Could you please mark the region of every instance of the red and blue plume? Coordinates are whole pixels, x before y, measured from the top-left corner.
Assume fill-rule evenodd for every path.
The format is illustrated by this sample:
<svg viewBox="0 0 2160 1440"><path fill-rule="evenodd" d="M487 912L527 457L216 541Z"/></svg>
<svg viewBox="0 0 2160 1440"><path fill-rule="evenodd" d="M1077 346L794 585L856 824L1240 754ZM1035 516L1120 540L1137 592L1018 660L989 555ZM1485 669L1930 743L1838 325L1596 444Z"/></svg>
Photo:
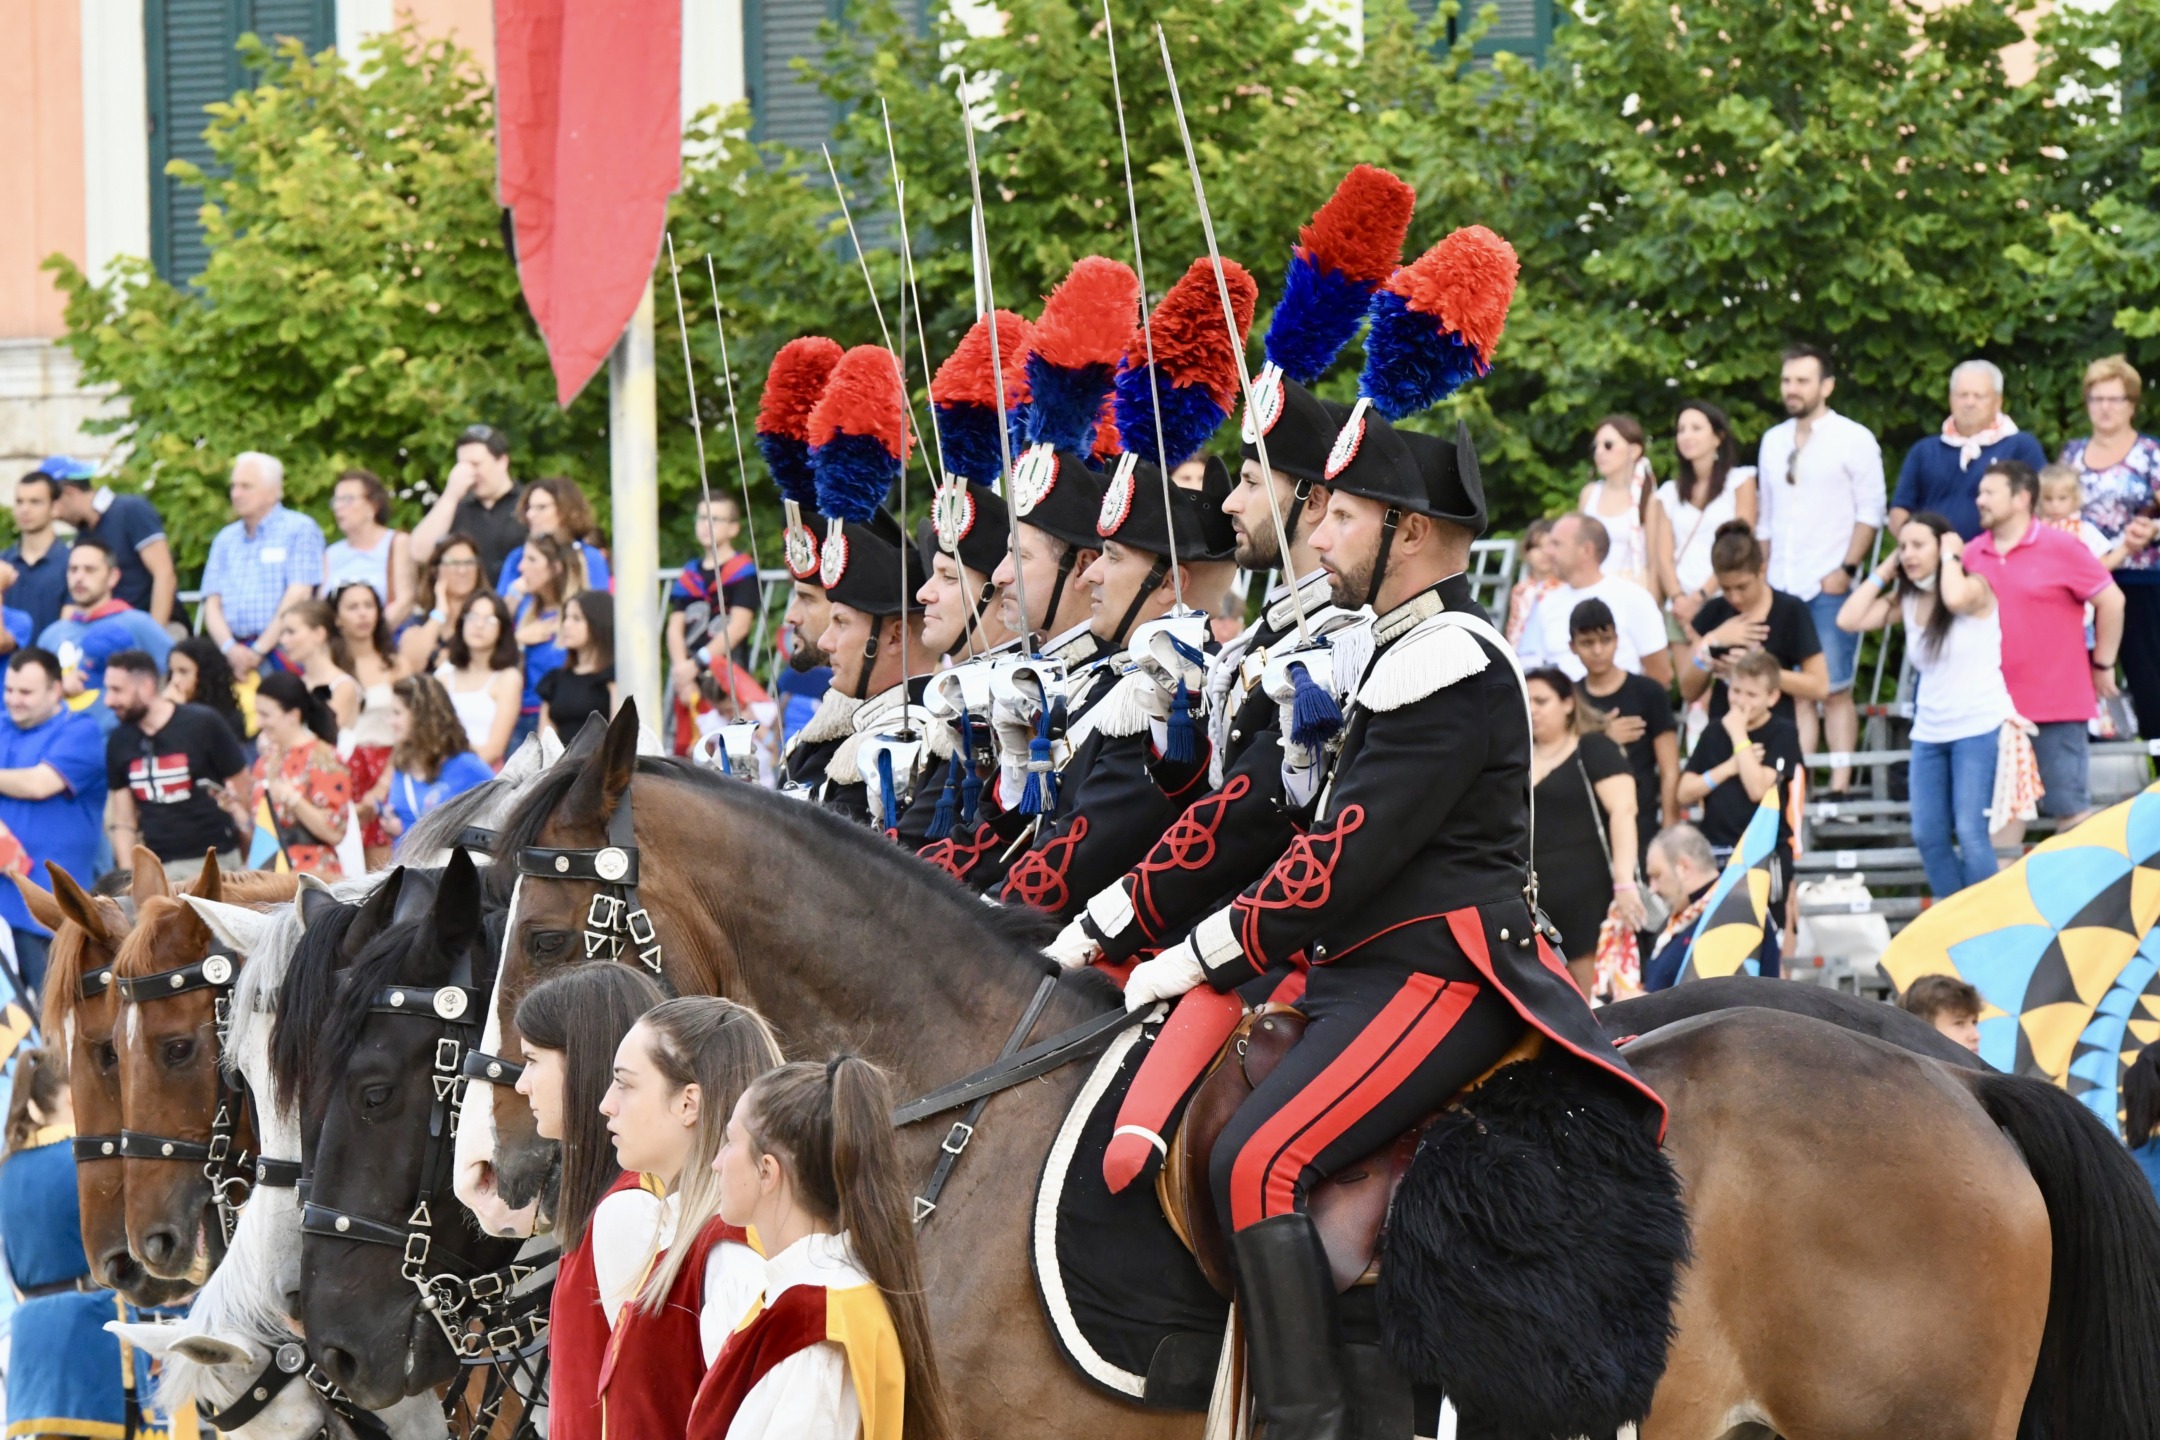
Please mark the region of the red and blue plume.
<svg viewBox="0 0 2160 1440"><path fill-rule="evenodd" d="M773 357L755 423L755 441L784 497L814 510L817 490L810 455L809 418L843 352L840 344L824 336L802 336L786 343Z"/></svg>
<svg viewBox="0 0 2160 1440"><path fill-rule="evenodd" d="M1415 190L1390 172L1360 163L1345 176L1329 199L1302 228L1264 342L1267 358L1293 380L1309 387L1325 373L1363 322L1373 294L1399 265L1414 210Z"/></svg>
<svg viewBox="0 0 2160 1440"><path fill-rule="evenodd" d="M1026 366L1030 395L1026 425L1029 442L1048 443L1078 455L1090 454L1102 405L1112 391L1115 373L1137 324L1140 300L1138 281L1130 267L1102 256L1082 258L1047 298L1040 318L1034 324Z"/></svg>
<svg viewBox="0 0 2160 1440"><path fill-rule="evenodd" d="M1152 463L1161 455L1173 467L1201 450L1235 404L1239 385L1236 353L1231 346L1211 260L1203 256L1195 260L1151 314L1147 336L1134 335L1116 380L1116 420L1124 450ZM1259 292L1252 276L1238 263L1225 259L1222 265L1241 346L1252 322ZM1158 453L1155 417L1159 402L1162 444ZM1154 358L1153 385L1146 356L1151 341Z"/></svg>
<svg viewBox="0 0 2160 1440"><path fill-rule="evenodd" d="M875 515L901 474L908 452L906 404L893 353L879 346L861 345L844 352L809 418L808 432L818 511L830 518L866 523Z"/></svg>
<svg viewBox="0 0 2160 1440"><path fill-rule="evenodd" d="M1519 273L1519 259L1510 243L1485 226L1474 225L1454 231L1411 264L1397 271L1373 298L1361 390L1385 418L1394 421L1434 405L1469 381L1489 373L1493 351L1502 334Z"/></svg>
<svg viewBox="0 0 2160 1440"><path fill-rule="evenodd" d="M993 373L989 317L979 317L931 380L930 394L938 419L938 434L945 471L988 486L1002 474L1003 456L995 421L1000 391ZM1029 392L1026 364L1032 326L1014 311L996 310L997 367L1002 370L1002 386L1010 447L1016 455L1027 444L1021 425Z"/></svg>

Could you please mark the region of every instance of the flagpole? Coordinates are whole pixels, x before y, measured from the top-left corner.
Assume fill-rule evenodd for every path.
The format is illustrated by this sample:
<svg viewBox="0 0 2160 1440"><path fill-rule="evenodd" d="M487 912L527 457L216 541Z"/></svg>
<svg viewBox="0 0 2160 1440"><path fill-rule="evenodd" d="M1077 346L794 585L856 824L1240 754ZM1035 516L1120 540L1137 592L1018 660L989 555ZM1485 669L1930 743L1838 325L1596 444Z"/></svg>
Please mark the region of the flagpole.
<svg viewBox="0 0 2160 1440"><path fill-rule="evenodd" d="M662 633L659 594L656 371L653 287L649 278L631 320L609 357L609 419L615 624L620 642L615 660L620 695L637 701L642 722L660 727L663 723L661 654L654 638Z"/></svg>

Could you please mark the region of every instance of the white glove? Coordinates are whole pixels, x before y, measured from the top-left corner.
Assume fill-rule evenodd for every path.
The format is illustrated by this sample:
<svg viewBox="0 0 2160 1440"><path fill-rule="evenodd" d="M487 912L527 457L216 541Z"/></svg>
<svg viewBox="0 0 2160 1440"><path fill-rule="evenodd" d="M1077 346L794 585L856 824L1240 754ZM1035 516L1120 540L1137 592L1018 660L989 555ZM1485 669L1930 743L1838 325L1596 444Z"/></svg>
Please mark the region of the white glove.
<svg viewBox="0 0 2160 1440"><path fill-rule="evenodd" d="M1205 975L1199 957L1189 941L1182 941L1159 955L1136 966L1125 981L1124 992L1128 1012L1136 1011L1156 1002L1176 999L1203 982Z"/></svg>
<svg viewBox="0 0 2160 1440"><path fill-rule="evenodd" d="M1283 756L1280 773L1287 803L1295 810L1309 805L1318 791L1321 774L1320 761L1323 756L1290 740L1289 706L1282 706L1280 741Z"/></svg>
<svg viewBox="0 0 2160 1440"><path fill-rule="evenodd" d="M1035 707L1001 697L991 708L991 722L1001 759L1004 763L1024 766L1029 758L1031 745L1037 734L1037 716L1039 712Z"/></svg>
<svg viewBox="0 0 2160 1440"><path fill-rule="evenodd" d="M1101 955L1101 948L1094 938L1086 932L1080 920L1076 919L1067 924L1045 948L1045 952L1064 969L1075 969L1090 963Z"/></svg>

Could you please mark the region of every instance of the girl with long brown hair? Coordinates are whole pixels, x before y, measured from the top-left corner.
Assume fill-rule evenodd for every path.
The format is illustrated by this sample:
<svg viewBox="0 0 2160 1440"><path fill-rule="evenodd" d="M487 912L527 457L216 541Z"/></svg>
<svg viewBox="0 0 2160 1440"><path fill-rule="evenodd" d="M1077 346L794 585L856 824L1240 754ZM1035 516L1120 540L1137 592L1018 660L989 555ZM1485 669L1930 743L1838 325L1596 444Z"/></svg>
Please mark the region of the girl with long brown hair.
<svg viewBox="0 0 2160 1440"><path fill-rule="evenodd" d="M442 684L431 676L407 676L393 685L393 772L382 824L394 838L400 836L421 817L457 795L493 778L493 770L471 751L463 727Z"/></svg>
<svg viewBox="0 0 2160 1440"><path fill-rule="evenodd" d="M279 650L288 668L327 703L341 735L352 726L360 711L361 693L358 681L340 658L343 652L337 643L338 627L336 612L326 601L311 599L292 604L285 613Z"/></svg>
<svg viewBox="0 0 2160 1440"><path fill-rule="evenodd" d="M862 1058L844 1054L826 1063L793 1063L761 1078L738 1102L717 1161L723 1218L755 1229L768 1260L758 1311L731 1338L699 1389L687 1433L694 1440L946 1440L952 1428L933 1349L907 1189L891 1127L892 1093L883 1073Z"/></svg>
<svg viewBox="0 0 2160 1440"><path fill-rule="evenodd" d="M599 1108L611 1084L615 1050L641 1017L665 1000L664 991L638 967L600 961L573 966L541 981L518 1004L515 1018L526 1062L514 1088L531 1104L537 1134L560 1144L561 1166L551 1220L564 1250L550 1304L548 1399L552 1440L593 1440L605 1433L598 1381L621 1304L636 1287L645 1256L637 1238L654 1235L663 1203L636 1174L619 1168Z"/></svg>
<svg viewBox="0 0 2160 1440"><path fill-rule="evenodd" d="M583 590L574 551L551 535L538 535L520 549L518 570L520 593L514 596L515 637L524 654L525 683L520 706L520 718L511 743L513 749L538 728L542 703L537 688L542 677L560 667L567 657L559 638L565 602Z"/></svg>
<svg viewBox="0 0 2160 1440"><path fill-rule="evenodd" d="M407 673L431 673L442 660L442 651L450 636L456 635L462 610L474 595L488 589L478 542L464 533L453 533L442 541L420 571L413 614L395 631L402 672Z"/></svg>
<svg viewBox="0 0 2160 1440"><path fill-rule="evenodd" d="M336 615L337 629L332 639L332 652L338 666L354 677L360 686L360 708L342 739L354 790L363 806L361 838L367 866L373 870L388 862L393 839L382 829L377 809L388 794L390 752L394 741L391 734L392 686L402 672L381 598L370 581L352 579L329 591L329 602Z"/></svg>
<svg viewBox="0 0 2160 1440"><path fill-rule="evenodd" d="M542 535L556 540L580 560L578 589L608 589L612 580L606 553L590 542L599 531L589 502L576 483L565 477L546 477L529 483L519 502L519 515L527 530L527 544ZM520 565L525 545L512 549L502 563L496 589L514 603L524 591Z"/></svg>
<svg viewBox="0 0 2160 1440"><path fill-rule="evenodd" d="M638 1175L654 1206L610 1196L594 1217L592 1255L612 1330L597 1381L604 1435L633 1437L682 1435L703 1373L763 1290L766 1266L741 1227L720 1217L720 1182L712 1168L736 1103L756 1078L780 1063L779 1045L764 1020L746 1007L715 997L684 997L653 1007L624 1036L614 1055L613 1080L599 1106L624 1174Z"/></svg>

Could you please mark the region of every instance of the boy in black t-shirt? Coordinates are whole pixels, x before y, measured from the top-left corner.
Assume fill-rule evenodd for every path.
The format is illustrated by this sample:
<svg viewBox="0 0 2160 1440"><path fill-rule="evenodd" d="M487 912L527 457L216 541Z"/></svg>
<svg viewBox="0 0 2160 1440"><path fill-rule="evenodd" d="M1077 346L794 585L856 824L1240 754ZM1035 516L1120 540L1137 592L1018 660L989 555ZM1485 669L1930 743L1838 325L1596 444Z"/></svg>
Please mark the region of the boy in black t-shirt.
<svg viewBox="0 0 2160 1440"><path fill-rule="evenodd" d="M1679 770L1678 737L1667 689L1648 677L1623 670L1615 663L1618 645L1616 620L1605 601L1594 597L1580 602L1569 616L1570 646L1587 671L1577 686L1579 698L1609 715L1605 735L1621 747L1636 781L1638 800L1639 854L1646 854L1649 842L1663 826L1680 818L1677 797Z"/></svg>
<svg viewBox="0 0 2160 1440"><path fill-rule="evenodd" d="M1729 681L1730 705L1724 717L1704 731L1679 783L1679 800L1682 805L1702 804L1701 831L1714 848L1728 850L1737 845L1765 792L1776 786L1782 811L1802 759L1796 726L1773 713L1781 671L1776 656L1758 649L1736 659ZM1790 823L1780 818L1779 849L1789 855Z"/></svg>

